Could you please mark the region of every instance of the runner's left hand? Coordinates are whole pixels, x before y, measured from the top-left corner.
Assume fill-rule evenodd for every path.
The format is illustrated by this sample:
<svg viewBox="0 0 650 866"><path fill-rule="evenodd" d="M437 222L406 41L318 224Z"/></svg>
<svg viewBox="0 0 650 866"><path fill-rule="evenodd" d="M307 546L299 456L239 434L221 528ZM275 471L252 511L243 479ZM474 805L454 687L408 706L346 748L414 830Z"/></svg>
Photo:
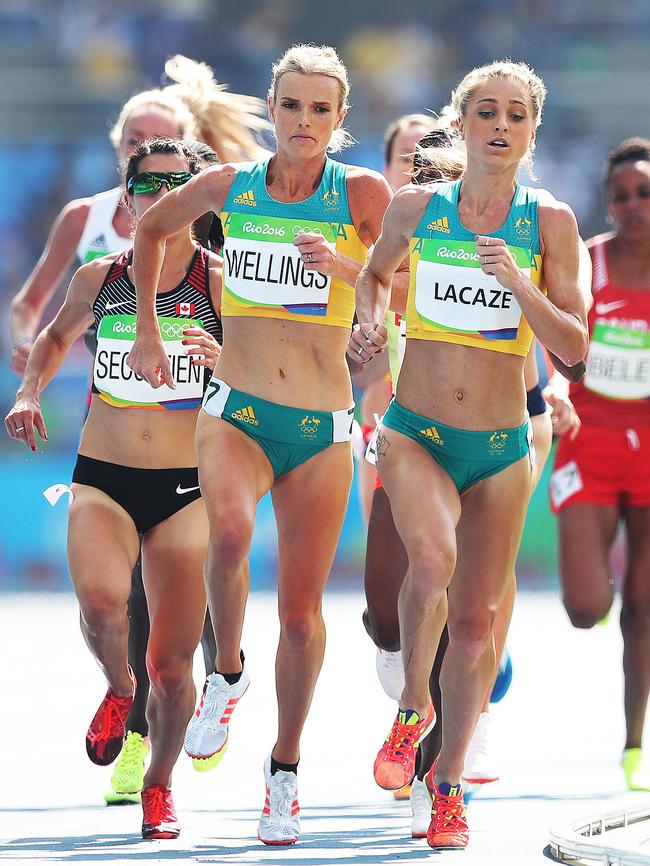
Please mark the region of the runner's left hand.
<svg viewBox="0 0 650 866"><path fill-rule="evenodd" d="M317 271L322 274L332 276L335 272L337 262L336 245L325 240L324 236L320 234L302 232L294 238L293 242L299 249L304 268L308 271Z"/></svg>
<svg viewBox="0 0 650 866"><path fill-rule="evenodd" d="M186 349L186 353L192 356L192 364L207 367L214 371L221 349L221 347L214 337L202 328L197 326L190 326L183 330L184 338L182 342Z"/></svg>
<svg viewBox="0 0 650 866"><path fill-rule="evenodd" d="M480 266L484 273L495 276L501 286L511 291L515 290L522 276L522 272L514 260L504 239L477 235L476 240Z"/></svg>

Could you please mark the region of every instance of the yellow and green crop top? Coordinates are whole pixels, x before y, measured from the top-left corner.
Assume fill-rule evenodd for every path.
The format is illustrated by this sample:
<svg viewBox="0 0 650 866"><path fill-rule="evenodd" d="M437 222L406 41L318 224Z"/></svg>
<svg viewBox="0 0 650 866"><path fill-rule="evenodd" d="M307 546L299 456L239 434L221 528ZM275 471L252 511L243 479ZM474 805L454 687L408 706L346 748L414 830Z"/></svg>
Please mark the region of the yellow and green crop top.
<svg viewBox="0 0 650 866"><path fill-rule="evenodd" d="M222 252L224 263L221 315L262 317L345 327L351 327L355 306L354 288L339 278L304 269L297 246L292 243L296 235L303 232L322 234L329 241L336 244L337 251L361 263L366 259L367 249L358 237L350 216L346 180L347 166L327 158L319 188L307 199L298 203L282 203L271 198L266 189L267 160L239 165L221 214L225 240Z"/></svg>
<svg viewBox="0 0 650 866"><path fill-rule="evenodd" d="M446 342L524 356L528 354L533 335L515 297L492 276L487 275L481 270L476 249L476 235L464 227L458 218L458 200L461 181L453 181L437 187L412 238L410 245L410 281L406 315L407 325L407 339L422 339ZM502 227L488 236L504 239L517 265L534 284L544 292L538 216L538 192L534 188L517 185L508 216Z"/></svg>

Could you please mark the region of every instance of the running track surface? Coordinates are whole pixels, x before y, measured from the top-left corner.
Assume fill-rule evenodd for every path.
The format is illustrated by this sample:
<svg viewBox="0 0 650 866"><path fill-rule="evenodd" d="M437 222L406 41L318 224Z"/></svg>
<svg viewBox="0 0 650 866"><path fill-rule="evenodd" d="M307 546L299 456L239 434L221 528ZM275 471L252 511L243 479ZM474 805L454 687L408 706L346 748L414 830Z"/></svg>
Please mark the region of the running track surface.
<svg viewBox="0 0 650 866"><path fill-rule="evenodd" d="M175 770L174 795L183 830L178 840L145 842L140 837L140 806L106 808L102 803L111 769L92 766L85 755L84 732L106 688L80 636L75 601L71 595L4 595L0 604L0 632L3 650L0 677L3 711L0 715L0 860L12 863L121 863L146 862L244 864L351 864L418 863L432 856L442 866L449 863L477 866L549 864L543 853L550 824L558 819L638 802L644 795L626 793L617 764L623 740L621 644L616 618L590 632L573 631L555 594L520 593L509 640L516 673L509 695L493 710L494 728L501 753L502 781L487 786L469 805L472 839L466 852L433 853L424 840L410 839L410 808L375 786L372 776L373 758L390 726L395 708L381 690L374 669L374 650L361 625L362 594L328 594L325 606L328 641L325 662L304 735L299 776L303 826L302 842L288 849L263 847L256 839L256 825L264 795L262 764L274 741L276 711L272 669L278 632L275 596L260 592L250 598L243 643L253 683L234 714L228 754L213 773L197 774L183 753ZM197 654L195 671L198 684L203 675Z"/></svg>

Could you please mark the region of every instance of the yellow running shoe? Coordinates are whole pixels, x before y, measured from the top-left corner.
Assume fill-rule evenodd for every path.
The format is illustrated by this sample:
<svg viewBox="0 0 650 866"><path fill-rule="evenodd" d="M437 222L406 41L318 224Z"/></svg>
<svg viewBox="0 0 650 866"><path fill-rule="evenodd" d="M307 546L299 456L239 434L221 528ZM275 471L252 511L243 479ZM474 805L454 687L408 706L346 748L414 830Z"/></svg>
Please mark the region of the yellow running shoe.
<svg viewBox="0 0 650 866"><path fill-rule="evenodd" d="M213 770L220 762L227 750L228 741L227 740L225 746L218 752L207 758L192 758L192 767L198 772L204 773Z"/></svg>
<svg viewBox="0 0 650 866"><path fill-rule="evenodd" d="M402 788L393 791L393 795L394 799L398 801L409 800L410 798L412 785L411 786L411 782Z"/></svg>
<svg viewBox="0 0 650 866"><path fill-rule="evenodd" d="M642 748L631 748L624 750L621 760L621 765L625 778L627 788L632 791L646 791L650 790L650 767L644 762Z"/></svg>
<svg viewBox="0 0 650 866"><path fill-rule="evenodd" d="M105 798L108 805L116 805L126 803L139 803L144 779L146 757L149 751L149 739L136 732L128 731L111 778L111 791L106 794Z"/></svg>

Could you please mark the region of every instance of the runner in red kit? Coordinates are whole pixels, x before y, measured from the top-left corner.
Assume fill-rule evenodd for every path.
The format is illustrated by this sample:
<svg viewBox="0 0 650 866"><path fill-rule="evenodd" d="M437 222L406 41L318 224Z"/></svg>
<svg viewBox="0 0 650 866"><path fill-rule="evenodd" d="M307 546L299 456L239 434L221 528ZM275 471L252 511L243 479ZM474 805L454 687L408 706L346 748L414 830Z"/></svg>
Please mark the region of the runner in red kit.
<svg viewBox="0 0 650 866"><path fill-rule="evenodd" d="M555 513L559 513L560 565L565 607L574 626L589 629L606 615L613 602L614 586L607 560L621 520L627 534L628 560L623 582L621 619L624 653L626 740L621 763L630 790L650 790L650 773L643 765L641 745L650 681L650 441L650 140L636 138L625 141L608 156L605 174L605 189L608 212L614 227L613 232L595 237L588 243L593 263L593 303L588 317L591 341L584 381L571 387L570 396L582 425L561 440L551 484L551 502Z"/></svg>

